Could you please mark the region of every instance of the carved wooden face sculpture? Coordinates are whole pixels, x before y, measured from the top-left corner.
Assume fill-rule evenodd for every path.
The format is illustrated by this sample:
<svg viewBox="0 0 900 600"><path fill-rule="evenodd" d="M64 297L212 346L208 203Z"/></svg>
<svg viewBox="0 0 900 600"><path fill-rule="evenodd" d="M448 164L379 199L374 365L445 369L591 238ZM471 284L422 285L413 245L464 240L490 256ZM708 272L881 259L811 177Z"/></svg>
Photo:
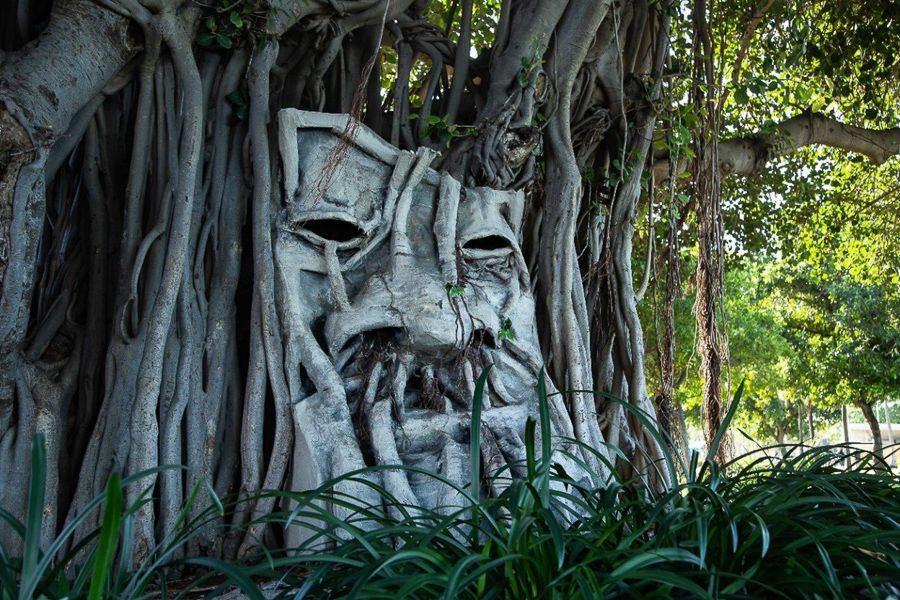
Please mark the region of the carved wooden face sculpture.
<svg viewBox="0 0 900 600"><path fill-rule="evenodd" d="M283 170L283 201L276 219L276 276L280 318L287 341L286 367L293 406L294 432L292 488L307 489L366 464L403 464L435 471L460 485L467 485L471 408L475 382L485 367L493 366L485 389L482 435L483 461L488 471L510 465L512 474L520 473L526 418L537 414L536 380L542 363L527 270L519 244L524 199L521 192L505 192L484 188L461 188L459 182L428 167L433 153L398 151L361 125L344 139L348 116L286 110L279 112L280 146ZM381 482L402 503L432 507L453 504L456 492L428 477L400 471L386 471ZM558 395L550 404L554 435L572 436L572 425ZM367 491L348 484L347 492L363 496Z"/></svg>

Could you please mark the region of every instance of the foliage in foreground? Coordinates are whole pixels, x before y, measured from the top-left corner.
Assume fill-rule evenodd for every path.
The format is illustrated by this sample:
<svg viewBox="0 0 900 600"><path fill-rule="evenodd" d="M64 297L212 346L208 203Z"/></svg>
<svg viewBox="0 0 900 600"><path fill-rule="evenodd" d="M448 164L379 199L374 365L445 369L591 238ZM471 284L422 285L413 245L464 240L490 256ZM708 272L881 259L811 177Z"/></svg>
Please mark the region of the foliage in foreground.
<svg viewBox="0 0 900 600"><path fill-rule="evenodd" d="M39 551L44 456L40 438L35 439L29 521L23 525L1 511L0 518L20 532L25 544L22 558L0 553L0 598L197 597L198 591L213 596L236 584L249 598L262 598L261 584L287 598L365 597L370 598L430 598L763 597L897 597L900 578L900 481L876 456L856 451L852 468L846 468L842 447L807 448L796 446L741 456L722 466L693 454L687 462L671 453L662 467L680 475L680 484L668 493L656 494L639 480L617 478L606 486L573 480L552 460L544 394L541 390L541 444L535 449L535 423L528 424L526 478L509 481L499 497L475 501L471 489L459 489L460 508L436 510L405 506L385 494L385 506L369 506L337 490L338 484L352 481L375 487L373 474L386 468L354 472L309 493L274 493L293 509L264 517L278 528L302 526L314 534L293 551L267 550L240 563L177 558L186 543L212 513L233 510L237 504L217 504L197 520L184 518L156 551L153 563L130 567L131 516L137 507L122 506L122 487L138 479L111 478L105 494L90 506L104 511L102 526L81 543L69 548L76 521L60 533L45 553ZM480 399L476 394L471 445L473 471L480 469ZM323 507L325 500L350 514L339 520ZM188 583L177 588L169 580L186 573ZM737 397L722 430L734 415ZM441 477L419 471L418 476Z"/></svg>

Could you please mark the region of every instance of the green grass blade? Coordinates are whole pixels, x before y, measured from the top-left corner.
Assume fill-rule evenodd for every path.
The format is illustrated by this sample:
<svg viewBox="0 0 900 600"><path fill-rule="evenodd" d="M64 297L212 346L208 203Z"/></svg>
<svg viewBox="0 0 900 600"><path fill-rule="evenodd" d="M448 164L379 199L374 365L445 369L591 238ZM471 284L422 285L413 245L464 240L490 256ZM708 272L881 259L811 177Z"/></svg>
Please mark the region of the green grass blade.
<svg viewBox="0 0 900 600"><path fill-rule="evenodd" d="M16 595L15 591L17 587L14 568L4 548L0 544L0 600L5 600L8 598L12 598Z"/></svg>
<svg viewBox="0 0 900 600"><path fill-rule="evenodd" d="M476 505L480 499L481 477L480 469L481 465L481 419L486 382L492 365L488 365L481 373L475 385L472 409L472 418L470 434L470 493ZM477 544L479 534L477 525L478 519L478 511L474 507L471 515L472 527L471 532L473 545Z"/></svg>
<svg viewBox="0 0 900 600"><path fill-rule="evenodd" d="M204 567L220 573L237 586L246 596L252 600L265 600L265 597L249 575L240 568L227 562L215 559L203 557L198 557L184 560L185 564L194 565Z"/></svg>
<svg viewBox="0 0 900 600"><path fill-rule="evenodd" d="M46 452L44 435L40 433L33 437L31 452L31 474L28 501L28 511L26 522L22 568L22 579L23 585L20 591L20 600L30 600L30 590L36 589L41 574L36 569L40 554L40 545L42 534L42 524L46 484Z"/></svg>
<svg viewBox="0 0 900 600"><path fill-rule="evenodd" d="M534 480L536 476L535 441L536 424L533 418L529 416L526 421L525 434L525 440L527 479Z"/></svg>
<svg viewBox="0 0 900 600"><path fill-rule="evenodd" d="M723 439L727 432L728 428L736 413L742 396L745 384L743 379L737 389L727 412L717 432L708 449L706 458L707 462L712 462L718 451Z"/></svg>
<svg viewBox="0 0 900 600"><path fill-rule="evenodd" d="M122 490L120 473L113 473L107 483L105 498L106 503L104 511L100 537L94 559L93 569L88 597L88 600L99 600L103 595L107 579L115 556L122 516L123 495Z"/></svg>
<svg viewBox="0 0 900 600"><path fill-rule="evenodd" d="M25 525L23 524L10 513L0 507L0 521L5 522L22 540L25 536Z"/></svg>
<svg viewBox="0 0 900 600"><path fill-rule="evenodd" d="M475 385L473 400L471 420L470 447L470 465L471 485L470 492L473 498L478 498L480 494L481 480L480 474L481 458L481 419L484 397L484 391L487 379L490 372L491 367L489 364L481 373Z"/></svg>
<svg viewBox="0 0 900 600"><path fill-rule="evenodd" d="M546 507L550 504L550 480L549 475L552 449L551 444L551 423L549 409L549 402L547 394L545 371L542 367L538 375L538 399L540 420L541 442L541 466L539 475L540 481L539 490L542 504Z"/></svg>
<svg viewBox="0 0 900 600"><path fill-rule="evenodd" d="M539 373L537 383L541 434L542 438L541 459L545 469L549 469L552 449L551 448L551 422L549 410L549 402L546 387L546 377L545 370L542 368Z"/></svg>

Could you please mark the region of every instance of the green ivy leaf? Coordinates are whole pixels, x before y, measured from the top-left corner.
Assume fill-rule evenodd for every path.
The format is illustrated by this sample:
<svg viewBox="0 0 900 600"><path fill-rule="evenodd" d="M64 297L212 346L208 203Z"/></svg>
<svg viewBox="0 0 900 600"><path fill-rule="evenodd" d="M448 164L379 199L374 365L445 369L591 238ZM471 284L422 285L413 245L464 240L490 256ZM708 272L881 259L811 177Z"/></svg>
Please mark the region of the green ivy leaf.
<svg viewBox="0 0 900 600"><path fill-rule="evenodd" d="M247 118L249 109L249 98L245 87L241 87L225 96L226 101L231 104L235 117L240 120L244 120Z"/></svg>
<svg viewBox="0 0 900 600"><path fill-rule="evenodd" d="M451 299L463 296L466 287L449 282L445 284L445 288L447 292L448 299Z"/></svg>
<svg viewBox="0 0 900 600"><path fill-rule="evenodd" d="M229 15L229 19L232 24L239 29L243 28L244 23L242 18L239 12L235 10L232 10Z"/></svg>
<svg viewBox="0 0 900 600"><path fill-rule="evenodd" d="M515 334L513 330L512 325L511 319L504 317L502 325L498 333L498 341L502 341L506 340L513 341L515 340Z"/></svg>
<svg viewBox="0 0 900 600"><path fill-rule="evenodd" d="M203 31L198 34L196 40L197 44L201 46L207 47L212 45L216 36L207 31Z"/></svg>
<svg viewBox="0 0 900 600"><path fill-rule="evenodd" d="M220 47L226 49L230 49L232 46L232 39L226 35L222 34L218 34L216 37L216 41Z"/></svg>

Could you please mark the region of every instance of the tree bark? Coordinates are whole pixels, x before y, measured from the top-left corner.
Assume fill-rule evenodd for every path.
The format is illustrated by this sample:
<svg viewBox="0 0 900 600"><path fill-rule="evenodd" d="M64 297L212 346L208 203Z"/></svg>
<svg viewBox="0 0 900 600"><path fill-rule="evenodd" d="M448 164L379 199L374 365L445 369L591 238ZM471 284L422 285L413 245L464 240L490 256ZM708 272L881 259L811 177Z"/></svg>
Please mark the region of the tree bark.
<svg viewBox="0 0 900 600"><path fill-rule="evenodd" d="M56 297L59 317L37 324L46 342L31 352L26 347L29 321L39 316L30 313L34 289L39 283L41 266L37 264L45 226L47 185L54 174L47 169L55 145L66 145L65 135L73 124L78 123L71 135L81 138L92 115L79 119L86 107L99 108L95 99L136 54L140 48L128 20L88 0L69 0L55 4L47 27L38 38L17 51L7 54L0 67L0 270L0 469L4 474L0 504L22 517L30 468L30 441L35 432L46 435L49 462L47 502L44 509L45 533L52 536L56 523L59 464L65 449L60 444L67 430L64 411L68 408L80 356L77 350L69 355L67 360L36 363L59 329L66 329L66 314L72 297L61 293Z"/></svg>
<svg viewBox="0 0 900 600"><path fill-rule="evenodd" d="M30 294L34 283L34 263L44 215L45 166L54 144L64 136L76 115L98 95L115 75L136 55L140 47L128 20L89 0L71 0L54 5L48 26L39 38L17 51L7 55L0 68L0 217L0 364L0 402L9 402L9 376L18 369L15 365L27 324Z"/></svg>
<svg viewBox="0 0 900 600"><path fill-rule="evenodd" d="M814 425L814 408L811 402L807 406L807 418L811 441L815 444L816 435Z"/></svg>
<svg viewBox="0 0 900 600"><path fill-rule="evenodd" d="M880 424L871 404L864 400L860 399L853 402L861 410L866 421L869 426L873 440L873 452L879 456L883 456L883 442L880 428Z"/></svg>
<svg viewBox="0 0 900 600"><path fill-rule="evenodd" d="M849 423L848 412L846 404L842 404L841 409L841 415L843 434L843 441L845 445L844 452L846 457L845 466L849 469L851 465L851 451L849 447L850 442L849 429Z"/></svg>
<svg viewBox="0 0 900 600"><path fill-rule="evenodd" d="M820 113L807 112L788 119L774 126L774 132L770 134L757 134L740 138L719 141L719 169L723 176L746 176L759 174L772 158L789 154L807 146L822 145L861 154L869 159L872 164L879 165L900 153L900 128L876 130L846 124ZM670 175L669 159L664 155L654 157L654 174L658 183L667 179ZM695 167L685 159L676 164L678 172L692 171Z"/></svg>

